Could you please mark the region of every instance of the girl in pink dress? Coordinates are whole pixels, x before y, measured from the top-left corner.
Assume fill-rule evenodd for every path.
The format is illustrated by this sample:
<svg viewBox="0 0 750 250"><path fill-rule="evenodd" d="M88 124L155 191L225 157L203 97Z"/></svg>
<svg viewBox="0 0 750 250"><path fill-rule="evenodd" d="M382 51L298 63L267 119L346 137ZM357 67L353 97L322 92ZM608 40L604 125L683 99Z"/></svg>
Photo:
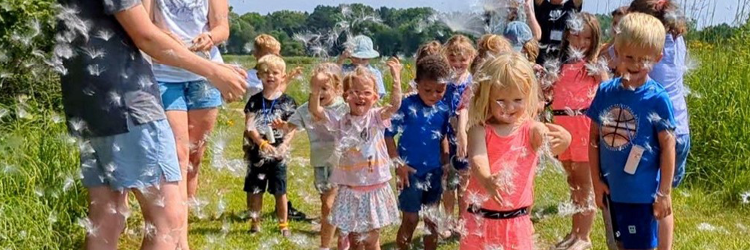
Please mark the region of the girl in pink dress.
<svg viewBox="0 0 750 250"><path fill-rule="evenodd" d="M379 229L399 221L399 213L396 200L389 182L391 178L391 164L384 138L384 130L390 126L391 116L399 109L401 102L401 91L400 72L402 67L398 59L392 59L387 62L394 80L391 96L390 106L381 108L373 107L379 99L375 78L366 67L358 67L343 78L344 98L350 108L346 112L326 111L320 105L321 82L317 75L313 77L313 87L309 103L309 111L318 122L334 135L336 143L333 162L334 166L330 179L331 183L338 185L338 191L329 218L324 218L341 231L341 237L347 237L352 249L380 250Z"/></svg>
<svg viewBox="0 0 750 250"><path fill-rule="evenodd" d="M600 38L600 26L595 16L589 13L584 12L570 17L563 45L568 52L564 59L558 81L554 83L552 107L554 116L553 122L563 127L571 133L573 140L570 147L558 157L567 173L567 181L570 187L572 201L575 207L575 212L572 217L572 227L570 233L556 245L554 249L579 250L590 249L592 246L589 235L593 225L596 209L593 199L592 184L589 169L588 148L589 142L590 120L585 114L593 99L599 84L608 77L607 65L597 63L598 49Z"/></svg>
<svg viewBox="0 0 750 250"><path fill-rule="evenodd" d="M467 250L502 249L510 250L514 249L523 250L533 249L533 227L529 214L533 201L533 186L538 153L542 147L549 146L553 155L564 151L570 143L570 134L557 125L547 125L533 120L537 115L537 105L541 97L539 88L531 66L523 56L517 53L506 53L488 61L479 68L478 85L470 107L472 111L469 117L468 152L472 171L465 198L469 205L468 211L463 211L462 218L466 229L460 243L460 249Z"/></svg>

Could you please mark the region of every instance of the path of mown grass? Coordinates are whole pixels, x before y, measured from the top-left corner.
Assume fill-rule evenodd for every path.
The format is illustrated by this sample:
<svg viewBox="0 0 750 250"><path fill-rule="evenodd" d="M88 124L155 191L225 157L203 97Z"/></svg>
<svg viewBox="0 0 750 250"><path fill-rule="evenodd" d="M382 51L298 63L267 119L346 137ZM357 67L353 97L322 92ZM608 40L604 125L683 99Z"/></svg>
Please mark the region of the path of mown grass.
<svg viewBox="0 0 750 250"><path fill-rule="evenodd" d="M263 212L264 224L264 231L257 235L247 234L248 224L242 217L245 206L245 193L241 191L243 178L236 177L225 171L219 172L209 165L210 155L202 169L201 184L198 197L209 202L205 209L206 218L200 219L193 217L190 230L190 241L192 249L318 249L318 223L302 222L291 222L293 236L287 240L280 237L273 221L273 198L269 195L265 195ZM674 206L677 217L677 228L675 249L738 249L750 249L750 241L746 237L750 231L750 212L735 210L725 210L718 201L712 199L711 194L696 190L678 189L674 195ZM566 200L567 187L562 173L547 169L537 180L535 215L539 249L545 249L566 233L569 227L569 218L557 216L557 205ZM293 156L294 160L289 168L289 197L299 209L311 215L319 214L319 202L312 183L312 172L310 168L302 165L300 159L307 159L309 154L308 140L304 133L300 133L294 141ZM228 133L231 137L223 154L227 157L241 158L241 143L242 117L237 104L221 111L217 133ZM394 241L397 225L383 230L382 242L385 249L395 249ZM600 218L596 223L592 237L595 244L595 249L605 249L602 224ZM140 238L137 232L122 239L124 249L137 249ZM453 241L445 241L439 249L457 249L457 243ZM141 222L137 215L130 219L130 228L138 228ZM226 205L224 214L217 218L216 212L221 200Z"/></svg>

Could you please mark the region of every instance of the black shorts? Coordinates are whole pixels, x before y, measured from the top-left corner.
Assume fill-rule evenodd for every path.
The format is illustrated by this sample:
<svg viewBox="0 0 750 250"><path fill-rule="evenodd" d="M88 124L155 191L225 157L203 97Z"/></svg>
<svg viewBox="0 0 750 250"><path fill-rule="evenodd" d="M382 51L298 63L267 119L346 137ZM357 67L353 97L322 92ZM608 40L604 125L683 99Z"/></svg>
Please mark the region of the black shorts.
<svg viewBox="0 0 750 250"><path fill-rule="evenodd" d="M259 165L251 162L248 167L248 172L245 178L243 190L249 193L262 193L267 191L269 194L276 195L281 195L286 194L287 186L287 172L286 165L280 160L266 160L263 164Z"/></svg>

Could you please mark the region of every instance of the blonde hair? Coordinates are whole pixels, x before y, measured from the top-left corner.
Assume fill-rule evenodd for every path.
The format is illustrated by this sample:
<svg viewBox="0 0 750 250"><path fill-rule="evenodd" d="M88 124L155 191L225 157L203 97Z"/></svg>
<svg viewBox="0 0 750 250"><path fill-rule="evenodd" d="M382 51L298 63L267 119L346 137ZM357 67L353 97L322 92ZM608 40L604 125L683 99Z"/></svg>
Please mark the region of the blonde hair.
<svg viewBox="0 0 750 250"><path fill-rule="evenodd" d="M469 119L469 127L477 125L483 126L492 117L490 109L491 102L495 99L491 94L493 89L501 89L499 90L514 88L526 95L526 107L524 118L529 119L535 117L540 99L540 91L531 65L525 57L519 53L515 52L501 54L494 58L487 61L480 66L475 77L477 86L474 90L474 97L471 103Z"/></svg>
<svg viewBox="0 0 750 250"><path fill-rule="evenodd" d="M502 53L509 52L513 50L511 44L507 39L502 36L497 35L493 34L486 34L480 38L477 42L477 55L472 63L471 68L471 72L474 73L479 68L480 64L484 62L490 55L497 55Z"/></svg>
<svg viewBox="0 0 750 250"><path fill-rule="evenodd" d="M370 70L365 67L360 65L358 66L352 71L346 74L343 78L343 90L345 94L351 87L355 80L366 81L370 81L372 84L374 92L377 96L378 92L376 80L374 76Z"/></svg>
<svg viewBox="0 0 750 250"><path fill-rule="evenodd" d="M425 57L429 55L439 54L442 50L442 46L440 42L435 40L422 45L421 45L417 51L415 61L419 61L420 59Z"/></svg>
<svg viewBox="0 0 750 250"><path fill-rule="evenodd" d="M535 63L540 53L539 44L537 40L533 39L532 39L523 44L522 51L522 52L529 62Z"/></svg>
<svg viewBox="0 0 750 250"><path fill-rule="evenodd" d="M267 54L269 53L274 54L269 51L281 51L281 45L279 41L272 36L267 34L261 34L256 36L254 40L253 47L253 55L263 57L263 54Z"/></svg>
<svg viewBox="0 0 750 250"><path fill-rule="evenodd" d="M316 66L313 70L313 77L318 74L323 74L329 77L329 81L335 90L340 91L342 86L342 71L339 65L332 63L326 62L328 63L322 63Z"/></svg>
<svg viewBox="0 0 750 250"><path fill-rule="evenodd" d="M446 43L443 48L443 52L446 57L450 55L460 55L467 54L471 56L476 56L476 50L472 41L468 37L461 35L455 35L449 39Z"/></svg>
<svg viewBox="0 0 750 250"><path fill-rule="evenodd" d="M276 55L270 54L264 56L259 59L256 68L258 71L258 73L262 73L260 74L266 73L271 69L278 69L285 73L286 69L286 65L283 59Z"/></svg>
<svg viewBox="0 0 750 250"><path fill-rule="evenodd" d="M614 43L615 49L619 51L626 47L642 50L650 50L651 53L658 54L662 53L665 41L666 32L665 28L658 19L650 15L636 12L624 16L619 25L620 32L615 36Z"/></svg>

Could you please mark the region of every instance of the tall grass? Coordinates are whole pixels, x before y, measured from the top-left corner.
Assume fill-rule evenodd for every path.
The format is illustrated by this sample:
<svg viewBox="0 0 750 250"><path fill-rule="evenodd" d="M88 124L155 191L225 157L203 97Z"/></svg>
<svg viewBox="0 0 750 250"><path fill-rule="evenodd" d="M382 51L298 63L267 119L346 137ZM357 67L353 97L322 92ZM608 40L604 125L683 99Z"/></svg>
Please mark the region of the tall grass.
<svg viewBox="0 0 750 250"><path fill-rule="evenodd" d="M746 42L750 35L750 26L746 25L724 44L706 44L698 42L692 44L690 54L700 62L700 66L687 76L686 82L690 89L690 93L687 98L693 144L688 167L689 175L688 184L705 187L708 192L715 193L729 204L740 204L740 194L750 191L750 82L747 72L750 72L750 45Z"/></svg>
<svg viewBox="0 0 750 250"><path fill-rule="evenodd" d="M0 249L76 249L81 247L83 235L81 229L77 227L77 219L85 217L86 197L78 177L78 159L75 142L67 135L64 123L51 122L58 119L56 115L50 112L39 112L29 103L23 106L32 115L31 119L16 119L6 116L0 127ZM0 106L4 110L14 110L18 107Z"/></svg>

